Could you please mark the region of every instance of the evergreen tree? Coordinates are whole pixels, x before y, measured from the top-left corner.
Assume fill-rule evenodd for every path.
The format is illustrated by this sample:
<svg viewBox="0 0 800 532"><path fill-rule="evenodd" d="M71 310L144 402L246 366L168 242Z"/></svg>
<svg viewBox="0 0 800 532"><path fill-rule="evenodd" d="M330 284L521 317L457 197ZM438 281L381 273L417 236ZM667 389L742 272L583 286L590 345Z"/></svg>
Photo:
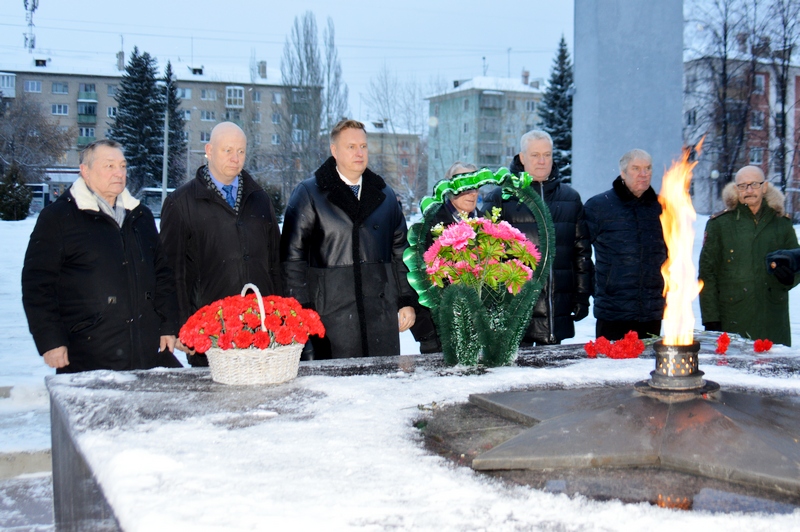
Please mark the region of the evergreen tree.
<svg viewBox="0 0 800 532"><path fill-rule="evenodd" d="M0 184L0 219L10 221L23 220L28 216L30 205L33 198L31 190L24 185L21 172L18 166L13 162Z"/></svg>
<svg viewBox="0 0 800 532"><path fill-rule="evenodd" d="M176 80L170 62L168 62L165 69L164 80L167 86L169 118L168 187L175 188L185 180L186 174L186 141L184 135L185 125L184 114L179 108L182 100L178 97Z"/></svg>
<svg viewBox="0 0 800 532"><path fill-rule="evenodd" d="M135 46L120 83L116 96L118 107L116 118L109 131L108 137L122 144L127 162L128 189L135 195L141 187L160 186L162 169L163 147L164 89L156 84L157 72L156 60L146 52L141 54Z"/></svg>
<svg viewBox="0 0 800 532"><path fill-rule="evenodd" d="M573 73L571 61L565 40L562 35L556 57L554 60L548 85L539 112L544 130L552 136L554 145L553 156L554 162L566 182L571 182L572 119L573 103L572 99L573 85Z"/></svg>

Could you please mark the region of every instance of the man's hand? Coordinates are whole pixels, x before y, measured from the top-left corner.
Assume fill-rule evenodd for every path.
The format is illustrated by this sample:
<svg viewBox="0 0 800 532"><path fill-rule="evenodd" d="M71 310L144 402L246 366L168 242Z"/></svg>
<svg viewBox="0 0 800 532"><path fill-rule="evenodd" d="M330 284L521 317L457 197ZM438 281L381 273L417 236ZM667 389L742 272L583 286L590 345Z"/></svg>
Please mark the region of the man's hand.
<svg viewBox="0 0 800 532"><path fill-rule="evenodd" d="M398 313L399 328L399 332L403 332L407 330L414 325L416 317L414 309L410 306L407 306L400 309Z"/></svg>
<svg viewBox="0 0 800 532"><path fill-rule="evenodd" d="M704 325L706 331L711 331L720 332L722 331L722 327L721 322L706 322L702 325Z"/></svg>
<svg viewBox="0 0 800 532"><path fill-rule="evenodd" d="M589 312L589 306L579 303L575 303L573 311L573 321L577 322L587 317Z"/></svg>
<svg viewBox="0 0 800 532"><path fill-rule="evenodd" d="M787 261L777 259L770 264L773 273L778 281L785 285L790 286L794 283L795 274L789 266Z"/></svg>
<svg viewBox="0 0 800 532"><path fill-rule="evenodd" d="M190 348L181 343L180 340L176 340L174 346L174 348L179 350L189 355L193 355L195 354L195 350Z"/></svg>
<svg viewBox="0 0 800 532"><path fill-rule="evenodd" d="M162 335L160 338L160 351L167 349L171 352L173 352L176 346L177 341L176 336L172 335Z"/></svg>
<svg viewBox="0 0 800 532"><path fill-rule="evenodd" d="M48 366L56 369L65 367L69 364L68 355L68 350L66 346L60 346L44 353L43 356L45 362Z"/></svg>

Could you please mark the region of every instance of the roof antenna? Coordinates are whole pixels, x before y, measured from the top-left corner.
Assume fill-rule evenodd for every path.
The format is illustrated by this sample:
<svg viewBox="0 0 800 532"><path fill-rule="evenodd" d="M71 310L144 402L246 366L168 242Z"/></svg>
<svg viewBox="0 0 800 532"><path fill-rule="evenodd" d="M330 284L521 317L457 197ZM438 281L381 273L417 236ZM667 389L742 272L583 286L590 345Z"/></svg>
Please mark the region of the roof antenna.
<svg viewBox="0 0 800 532"><path fill-rule="evenodd" d="M486 76L488 68L486 61L486 57L484 56L482 57L483 65L483 76Z"/></svg>
<svg viewBox="0 0 800 532"><path fill-rule="evenodd" d="M33 13L38 9L38 0L23 0L24 5L26 12L26 19L28 26L28 31L24 34L25 40L25 46L29 53L33 53L35 46L35 36L33 32L34 25L33 20Z"/></svg>

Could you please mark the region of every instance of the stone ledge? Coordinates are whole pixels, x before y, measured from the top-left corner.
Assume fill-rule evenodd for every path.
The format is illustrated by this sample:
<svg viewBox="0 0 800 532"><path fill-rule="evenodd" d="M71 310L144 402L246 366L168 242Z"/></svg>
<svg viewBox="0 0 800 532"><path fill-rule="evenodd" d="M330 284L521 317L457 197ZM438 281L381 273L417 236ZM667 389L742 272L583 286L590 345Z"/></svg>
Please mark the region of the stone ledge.
<svg viewBox="0 0 800 532"><path fill-rule="evenodd" d="M11 478L26 474L44 472L50 472L52 468L51 452L48 448L47 450L28 452L22 452L0 453L0 479Z"/></svg>

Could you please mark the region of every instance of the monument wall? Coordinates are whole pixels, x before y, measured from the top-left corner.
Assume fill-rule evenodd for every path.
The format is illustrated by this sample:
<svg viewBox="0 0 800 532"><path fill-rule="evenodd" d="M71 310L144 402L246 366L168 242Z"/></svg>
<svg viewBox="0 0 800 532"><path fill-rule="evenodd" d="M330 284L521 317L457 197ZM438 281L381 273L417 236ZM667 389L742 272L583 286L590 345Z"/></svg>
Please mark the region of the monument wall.
<svg viewBox="0 0 800 532"><path fill-rule="evenodd" d="M613 180L619 174L618 163L621 154L633 148L643 148L653 156L653 187L658 193L664 170L680 155L682 144L682 103L683 3L679 0L575 0L575 19L574 70L575 87L573 118L573 183L584 201L594 195L609 189Z"/></svg>

